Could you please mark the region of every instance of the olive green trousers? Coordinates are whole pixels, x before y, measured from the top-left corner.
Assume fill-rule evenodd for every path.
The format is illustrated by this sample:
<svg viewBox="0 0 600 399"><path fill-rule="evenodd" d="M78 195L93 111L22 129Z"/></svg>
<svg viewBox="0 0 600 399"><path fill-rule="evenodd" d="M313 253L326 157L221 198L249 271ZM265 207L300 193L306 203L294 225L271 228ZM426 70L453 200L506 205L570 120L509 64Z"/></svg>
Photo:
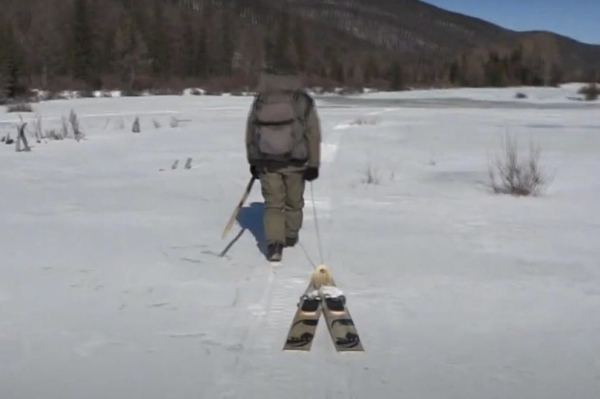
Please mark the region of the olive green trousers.
<svg viewBox="0 0 600 399"><path fill-rule="evenodd" d="M265 204L264 223L265 238L268 244L280 243L283 244L287 238L298 238L299 232L302 226L303 220L305 181L303 176L304 168L295 166L289 166L276 169L269 169L262 171L260 175L261 189Z"/></svg>

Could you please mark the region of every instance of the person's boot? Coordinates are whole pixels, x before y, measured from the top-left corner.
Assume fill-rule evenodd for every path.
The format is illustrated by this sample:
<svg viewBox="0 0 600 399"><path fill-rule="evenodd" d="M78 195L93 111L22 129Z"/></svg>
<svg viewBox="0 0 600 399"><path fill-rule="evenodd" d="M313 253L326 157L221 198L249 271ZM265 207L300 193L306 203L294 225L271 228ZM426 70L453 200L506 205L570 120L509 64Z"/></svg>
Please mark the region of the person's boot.
<svg viewBox="0 0 600 399"><path fill-rule="evenodd" d="M294 247L298 242L298 237L286 237L285 247Z"/></svg>
<svg viewBox="0 0 600 399"><path fill-rule="evenodd" d="M268 260L274 262L278 262L282 260L282 257L283 245L279 243L274 243L276 244L270 244L268 247L268 252L267 256Z"/></svg>

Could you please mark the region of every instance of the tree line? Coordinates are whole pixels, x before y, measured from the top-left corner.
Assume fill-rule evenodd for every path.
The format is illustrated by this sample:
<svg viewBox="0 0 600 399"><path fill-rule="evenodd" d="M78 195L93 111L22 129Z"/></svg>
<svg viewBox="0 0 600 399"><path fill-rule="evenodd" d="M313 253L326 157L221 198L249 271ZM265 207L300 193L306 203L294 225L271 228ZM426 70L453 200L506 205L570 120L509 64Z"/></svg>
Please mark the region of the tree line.
<svg viewBox="0 0 600 399"><path fill-rule="evenodd" d="M424 55L408 54L340 41L333 31L318 23L266 5L259 0L239 0L222 3L218 1L151 0L0 0L3 11L0 22L0 96L17 97L33 87L51 91L117 89L133 92L149 89L156 91L198 86L211 90L241 90L252 85L265 62L293 68L306 75L311 86L336 87L370 87L399 90L407 86L455 85L460 86L499 86L515 84L547 85L560 83L567 75L547 51L520 47L502 51L479 49L465 53L453 60L441 59Z"/></svg>

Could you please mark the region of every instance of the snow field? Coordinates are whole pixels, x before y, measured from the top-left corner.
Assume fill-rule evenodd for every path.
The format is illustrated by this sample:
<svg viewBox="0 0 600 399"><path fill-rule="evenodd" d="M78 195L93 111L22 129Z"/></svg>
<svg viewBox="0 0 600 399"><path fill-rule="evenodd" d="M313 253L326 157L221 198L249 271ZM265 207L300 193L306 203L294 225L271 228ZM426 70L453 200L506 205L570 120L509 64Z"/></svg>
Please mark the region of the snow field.
<svg viewBox="0 0 600 399"><path fill-rule="evenodd" d="M310 189L307 185L305 222L299 247L285 251L283 267L272 268L261 255L262 199L257 185L230 236L222 242L220 235L250 176L243 151L243 129L251 98L184 96L66 100L34 104L47 126L60 126L60 117L76 110L87 139L35 143L31 153L16 153L13 146L0 145L0 398L262 398L266 397L357 398L596 398L600 396L600 250L597 243L600 236L600 113L588 104L569 108L527 103L510 110L452 102L448 108L418 103L381 106L370 95L351 99L326 98L318 102L324 133L322 177L312 185L325 258L347 300L367 352L342 356L334 352L325 325L320 325L310 354L282 353L281 348L298 299L308 283L313 265L320 262ZM525 151L530 139L542 145L541 165L556 176L544 195L533 199L493 195L486 185L489 159L501 151L500 142L507 131L516 136ZM18 115L0 113L0 136L10 130ZM130 133L135 115L140 117L142 133ZM369 166L377 184L364 184ZM470 90L473 102L487 94ZM193 159L191 170L182 168L188 157ZM538 89L538 98L555 95ZM169 126L173 117L180 121L177 127Z"/></svg>

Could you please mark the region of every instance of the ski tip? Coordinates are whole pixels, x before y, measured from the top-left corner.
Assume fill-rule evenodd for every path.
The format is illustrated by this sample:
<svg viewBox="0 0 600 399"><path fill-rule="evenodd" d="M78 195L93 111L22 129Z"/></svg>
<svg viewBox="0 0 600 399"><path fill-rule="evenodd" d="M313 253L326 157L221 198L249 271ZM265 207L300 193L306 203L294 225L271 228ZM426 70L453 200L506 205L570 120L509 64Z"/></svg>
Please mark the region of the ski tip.
<svg viewBox="0 0 600 399"><path fill-rule="evenodd" d="M313 284L316 289L324 285L331 285L333 280L328 266L323 264L318 266L313 274L312 279Z"/></svg>
<svg viewBox="0 0 600 399"><path fill-rule="evenodd" d="M326 274L324 273L329 273L329 267L325 264L321 264L316 268L316 272Z"/></svg>

